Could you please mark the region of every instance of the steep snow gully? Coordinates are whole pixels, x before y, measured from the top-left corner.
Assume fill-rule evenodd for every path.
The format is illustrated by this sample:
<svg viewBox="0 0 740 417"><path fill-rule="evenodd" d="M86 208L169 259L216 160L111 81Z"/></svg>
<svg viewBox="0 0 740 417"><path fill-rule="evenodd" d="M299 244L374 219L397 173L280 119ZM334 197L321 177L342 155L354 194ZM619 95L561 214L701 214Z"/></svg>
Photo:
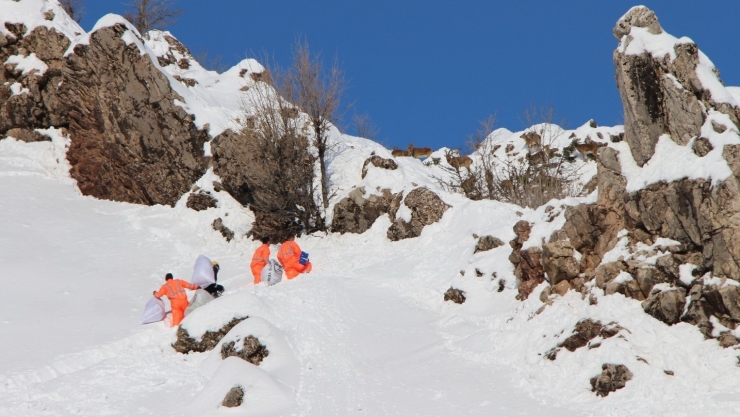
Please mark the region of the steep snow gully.
<svg viewBox="0 0 740 417"><path fill-rule="evenodd" d="M228 243L209 224L225 207L193 212L182 201L173 208L110 202L82 196L68 176L63 156L67 141L56 133L52 142L25 143L10 139L0 141L0 217L4 219L0 236L0 264L7 291L1 306L0 338L6 347L0 357L0 416L127 415L386 415L615 416L629 414L735 416L738 410L736 353L704 339L693 325L680 324L670 327L643 313L639 303L619 295L600 296L596 306L573 291L537 315L543 305L536 296L519 302L507 246L476 254L473 233L494 235L505 241L514 238L510 225L520 218L551 228L560 227L561 218L544 222L553 212L525 210L495 202L450 201L454 207L436 224L427 227L419 238L390 243L385 236L390 220L383 215L366 234L319 235L300 238L301 247L311 254L315 272L271 287L252 285L248 265L255 243L240 236ZM220 280L228 290L222 300L251 303L253 327L274 326L273 334L263 340L272 354L258 367L239 360L221 362L219 350L183 355L172 350L174 331L162 322L144 326L137 324L144 304L167 272L189 279L194 261L201 252L221 262ZM585 316L605 322L615 321L628 330L601 342L600 348L559 352L557 362L544 359L544 353L570 334L574 324ZM626 363L635 376L626 388L600 399L590 391L589 379L599 373L602 363ZM215 374L223 380L250 374L250 397L236 410L217 406L226 391L214 386L214 367L225 364ZM451 285L467 292L464 305L443 302L442 294ZM289 377L273 379L263 368ZM230 209L231 217L250 215ZM548 232L534 228L533 237Z"/></svg>
<svg viewBox="0 0 740 417"><path fill-rule="evenodd" d="M717 318L708 313L702 328L683 321L669 325L646 313L640 301L614 289L635 280L623 269L601 285L593 263L616 261L652 268L665 253L656 244L677 245L661 233L637 239L634 254L627 224L566 224L567 206L627 205L621 196L685 179L729 187L732 211L712 215L729 232L712 246L719 264L732 274L739 273L729 249L721 257L717 250L737 241L740 137L737 133L740 108L714 75L712 64L687 41L663 34L653 13L636 7L618 22L618 39L627 74L637 53L662 53L666 46L683 53L700 87L710 77L704 94L685 94L670 74L661 82L678 102L665 108L677 111L702 138L655 136L655 145L641 149L627 126L603 127L592 121L572 131L541 123L521 132L496 129L482 146L498 157L527 161L542 143L526 142L538 130L549 135L551 150L576 147L572 165L584 187L597 175L599 190L587 196L551 201L535 211L491 200L473 201L443 188L438 179L450 177L452 169L440 148L427 161L397 157L392 168L364 163L370 157L391 159L391 152L375 142L331 130L327 170L333 195L327 217L351 221L361 215L375 219L380 205L365 204L373 193L389 197L382 214L363 234L315 234L298 238L301 248L311 254L314 272L274 286L253 285L248 263L258 244L245 237L255 217L222 188L224 179L202 161L195 182L170 195L173 206L127 204L84 196L70 174L69 150L80 144L74 129L21 127L0 141L0 272L4 290L0 308L0 416L120 415L223 416L625 416L737 416L740 411L740 330L730 318L740 316L737 300L720 294L739 294L736 280L708 274L695 281L689 253L675 254L680 282L695 282L689 295L694 310L713 300L732 312ZM146 42L122 17L108 15L96 27L122 39L152 60L149 73L184 99L172 102L191 115L196 142L206 138L194 130L208 127L211 139L230 125L263 68L249 59L222 74L204 70L169 33L153 32ZM219 282L227 288L223 296L188 315L180 327L194 338L243 317L211 351L185 354L173 350L177 330L160 323L139 325L142 308L168 272L187 280L200 253L220 262ZM0 0L0 42L17 37L2 28L55 27L75 45L91 41L54 0ZM558 232L542 253L568 280L550 286L539 273L518 281L513 266L539 268L538 248L564 227L615 237L611 247L577 249ZM7 65L19 64L31 79L51 67L17 50ZM664 281L647 287L654 302L685 294ZM199 212L187 207L190 192L208 193L210 203ZM389 226L404 227L412 221L413 238L389 241ZM235 409L222 406L225 395L238 385L244 400ZM18 82L3 85L19 102L28 99L31 91ZM465 294L464 305L443 301L450 286ZM601 387L622 388L602 398L592 392L592 378ZM488 251L474 253L479 236L493 243ZM259 353L259 362L240 348L246 339ZM216 221L234 232L229 242L213 226ZM587 319L591 339L573 333ZM686 116L684 109L705 110L707 118ZM570 273L569 267L581 265L586 282ZM391 194L406 198L391 211ZM471 156L474 164L482 163L480 151ZM601 371L613 370L617 384ZM211 157L209 141L202 153ZM357 213L361 204L371 213ZM23 137L45 141L26 143ZM200 145L192 150L200 158Z"/></svg>
<svg viewBox="0 0 740 417"><path fill-rule="evenodd" d="M518 415L565 415L530 398L528 392L517 385L513 371L501 364L487 364L453 353L447 346L449 335L440 330L447 314L458 306L443 306L439 292L424 287L411 291L419 277L443 266L444 251L428 246L430 242L379 244L389 220L379 221L369 233L335 238L313 237L301 242L317 264L316 272L272 287L250 285L247 265L255 244L245 239L228 245L216 231L196 228L199 213L184 208L148 207L102 201L80 195L62 169L55 170L58 156L63 155L64 141L26 144L11 139L0 142L0 192L3 196L0 215L4 219L0 247L2 276L15 278L2 304L1 337L6 347L0 359L0 416L59 415L188 415L188 403L209 383L200 370L209 353L181 355L170 348L174 330L163 324L137 325L142 306L167 270L186 278L200 249L223 265L223 282L230 293L251 292L263 301L271 322L284 333L296 359L300 380L295 393L296 406L287 415ZM423 253L429 253L442 259L432 263ZM413 259L428 265L418 269Z"/></svg>

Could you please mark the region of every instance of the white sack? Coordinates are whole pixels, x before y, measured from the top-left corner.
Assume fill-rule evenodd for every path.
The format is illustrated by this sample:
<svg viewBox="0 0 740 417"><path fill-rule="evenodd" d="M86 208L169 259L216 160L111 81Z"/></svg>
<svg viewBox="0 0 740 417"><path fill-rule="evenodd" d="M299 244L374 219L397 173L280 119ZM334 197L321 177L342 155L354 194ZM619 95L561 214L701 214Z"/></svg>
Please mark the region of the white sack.
<svg viewBox="0 0 740 417"><path fill-rule="evenodd" d="M194 268L194 272L191 281L192 284L205 288L211 284L215 283L215 279L213 269L212 261L204 255L200 255L196 260Z"/></svg>
<svg viewBox="0 0 740 417"><path fill-rule="evenodd" d="M165 318L166 314L165 306L163 300L153 297L146 303L144 313L141 320L141 324L145 324L157 322L162 320Z"/></svg>
<svg viewBox="0 0 740 417"><path fill-rule="evenodd" d="M270 286L275 284L281 281L283 272L283 269L280 263L275 260L271 259L267 265L263 268L261 274L261 278L262 282L266 282Z"/></svg>
<svg viewBox="0 0 740 417"><path fill-rule="evenodd" d="M196 309L206 304L214 299L213 296L206 291L202 289L197 289L195 293L194 297L185 311L186 316Z"/></svg>

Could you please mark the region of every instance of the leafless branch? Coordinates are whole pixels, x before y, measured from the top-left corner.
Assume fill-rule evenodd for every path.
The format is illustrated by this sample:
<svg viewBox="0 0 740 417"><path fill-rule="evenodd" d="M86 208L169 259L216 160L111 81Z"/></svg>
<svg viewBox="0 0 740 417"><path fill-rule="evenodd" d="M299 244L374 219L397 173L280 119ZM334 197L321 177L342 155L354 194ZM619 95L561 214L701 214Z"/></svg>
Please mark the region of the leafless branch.
<svg viewBox="0 0 740 417"><path fill-rule="evenodd" d="M182 10L174 7L175 0L133 0L125 5L132 9L123 16L132 23L143 36L149 31L155 29L162 29L174 23L177 18L182 14Z"/></svg>
<svg viewBox="0 0 740 417"><path fill-rule="evenodd" d="M59 0L62 7L69 16L78 23L80 23L82 18L85 14L84 3L85 0Z"/></svg>
<svg viewBox="0 0 740 417"><path fill-rule="evenodd" d="M352 119L357 136L373 140L376 138L380 131L378 127L371 120L369 114L359 114L355 113Z"/></svg>

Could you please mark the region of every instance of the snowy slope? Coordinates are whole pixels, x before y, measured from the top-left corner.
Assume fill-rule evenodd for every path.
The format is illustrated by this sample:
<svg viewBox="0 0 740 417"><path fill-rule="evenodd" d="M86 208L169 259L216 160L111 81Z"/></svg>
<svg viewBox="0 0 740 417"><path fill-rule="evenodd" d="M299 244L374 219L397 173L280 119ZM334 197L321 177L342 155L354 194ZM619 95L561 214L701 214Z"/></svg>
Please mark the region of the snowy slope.
<svg viewBox="0 0 740 417"><path fill-rule="evenodd" d="M248 400L265 413L251 414L249 406L234 415L283 415L289 411L301 415L426 415L623 415L627 413L659 415L736 415L735 393L740 386L734 351L704 340L696 328L688 325L667 326L644 314L638 302L618 295L601 298L595 307L572 292L537 315L541 303L535 293L526 303L514 300L516 289L506 246L474 255L474 234L491 234L505 241L514 237L510 225L521 218L536 223L533 240L557 228L562 216L549 223L544 208L534 211L489 201L473 202L451 195L444 196L453 206L440 223L427 227L420 238L391 243L384 236L390 222L385 215L365 235L321 235L299 239L317 267L313 273L273 287L252 286L247 263L257 244L241 239L228 243L208 225L220 208L197 213L182 207L145 207L81 197L65 173L64 140L56 135L53 143L0 142L3 199L0 263L8 288L19 282L31 291L16 293L2 304L1 338L19 346L3 355L0 395L0 415L185 415L208 406L216 416L226 411L212 408L230 382L250 383L261 396ZM262 337L263 343L274 348L273 366L219 366L218 353L180 355L169 347L174 332L161 323L143 326L137 323L143 304L168 270L188 279L194 260L200 252L220 261L228 295L256 308L251 315L265 320L249 331ZM600 348L561 353L553 363L541 355L567 336L577 320L584 317L617 322L628 330L623 336L605 340ZM625 388L603 399L589 393L588 379L598 373L604 361L626 363L636 376ZM451 285L465 290L468 300L463 306L442 302L442 293ZM497 293L499 279L506 280L506 290ZM476 267L485 275L477 278Z"/></svg>
<svg viewBox="0 0 740 417"><path fill-rule="evenodd" d="M524 302L516 301L516 285L507 245L474 255L475 235L492 235L506 242L514 238L512 225L522 219L534 224L527 246L535 246L564 224L564 206L593 201L594 197L556 201L534 210L492 201L472 201L444 191L436 179L450 172L443 157L438 166L409 158L397 158L398 170L390 171L372 167L362 180L361 165L372 153L389 159L390 152L375 142L333 132L329 168L334 203L360 185L370 194L387 187L395 193L426 185L452 206L439 223L426 227L419 238L390 243L385 234L392 220L383 215L364 235L313 235L298 239L315 266L312 273L272 287L254 286L248 264L257 244L244 238L253 216L224 192L213 192L212 181L219 179L210 171L196 184L218 196L219 207L198 212L185 208L185 196L173 207L146 207L81 197L68 173L65 151L69 141L54 129L51 142L25 143L12 139L0 140L0 275L7 294L0 306L0 338L6 346L0 359L0 416L98 415L230 415L375 416L518 415L522 416L737 415L740 380L736 349L721 349L714 340L705 341L696 327L680 324L670 327L645 314L637 301L593 290L596 306L573 291L544 308L538 296L545 283ZM228 288L225 295L187 318L183 325L193 330L229 319L232 312L251 316L233 329L227 339L254 334L271 352L259 367L234 358L221 359L219 348L207 353L178 354L170 347L175 331L162 323L138 325L143 306L168 272L189 280L195 258L202 253L222 264L219 282ZM254 81L247 75L262 69L254 60L246 60L221 75L204 69L185 52L174 50L165 32L155 32L144 42L130 25L128 39L155 60L172 52L176 62L161 66L200 126L208 124L214 137L242 110L240 89ZM543 355L568 336L582 317L617 323L626 329L597 348L560 352L555 362ZM601 399L590 392L589 380L607 363L624 363L635 375L625 388ZM558 149L569 145L573 138L623 146L608 139L622 128L584 126L558 135ZM1 0L2 15L48 25L32 16L55 2ZM500 129L487 139L502 152L528 152L521 133ZM231 410L217 407L227 390L236 383L248 388L244 406ZM443 293L451 286L464 290L468 301L462 305L443 302ZM647 172L648 164L629 181L673 178L673 171ZM210 225L219 216L237 235L228 243ZM709 137L715 143L735 143L736 132ZM82 30L66 21L64 29L84 43ZM584 183L595 171L595 163L584 160ZM99 25L122 23L120 17L106 16ZM717 179L720 171L695 173ZM176 63L187 58L188 69ZM182 79L196 80L190 87Z"/></svg>

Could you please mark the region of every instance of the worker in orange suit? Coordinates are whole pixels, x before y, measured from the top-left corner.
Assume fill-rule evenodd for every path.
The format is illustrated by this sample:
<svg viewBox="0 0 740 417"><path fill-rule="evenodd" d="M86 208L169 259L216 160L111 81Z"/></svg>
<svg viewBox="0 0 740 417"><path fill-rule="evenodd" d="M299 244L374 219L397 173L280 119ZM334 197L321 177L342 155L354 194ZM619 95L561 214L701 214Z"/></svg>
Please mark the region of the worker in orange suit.
<svg viewBox="0 0 740 417"><path fill-rule="evenodd" d="M252 273L254 277L254 285L261 283L261 274L264 267L268 264L270 256L270 250L269 245L270 241L268 237L264 237L261 239L262 245L258 247L253 256L250 266Z"/></svg>
<svg viewBox="0 0 740 417"><path fill-rule="evenodd" d="M282 266L285 273L288 279L293 279L301 273L309 273L312 269L312 265L309 261L301 265L301 256L302 252L298 244L294 241L294 237L291 237L283 243L279 249L277 257Z"/></svg>
<svg viewBox="0 0 740 417"><path fill-rule="evenodd" d="M179 279L173 279L173 275L171 273L167 273L165 278L166 282L161 287L158 291L154 291L153 296L159 299L165 294L170 301L172 313L172 326L178 326L184 317L184 313L189 304L185 290L185 289L198 290L198 286Z"/></svg>

